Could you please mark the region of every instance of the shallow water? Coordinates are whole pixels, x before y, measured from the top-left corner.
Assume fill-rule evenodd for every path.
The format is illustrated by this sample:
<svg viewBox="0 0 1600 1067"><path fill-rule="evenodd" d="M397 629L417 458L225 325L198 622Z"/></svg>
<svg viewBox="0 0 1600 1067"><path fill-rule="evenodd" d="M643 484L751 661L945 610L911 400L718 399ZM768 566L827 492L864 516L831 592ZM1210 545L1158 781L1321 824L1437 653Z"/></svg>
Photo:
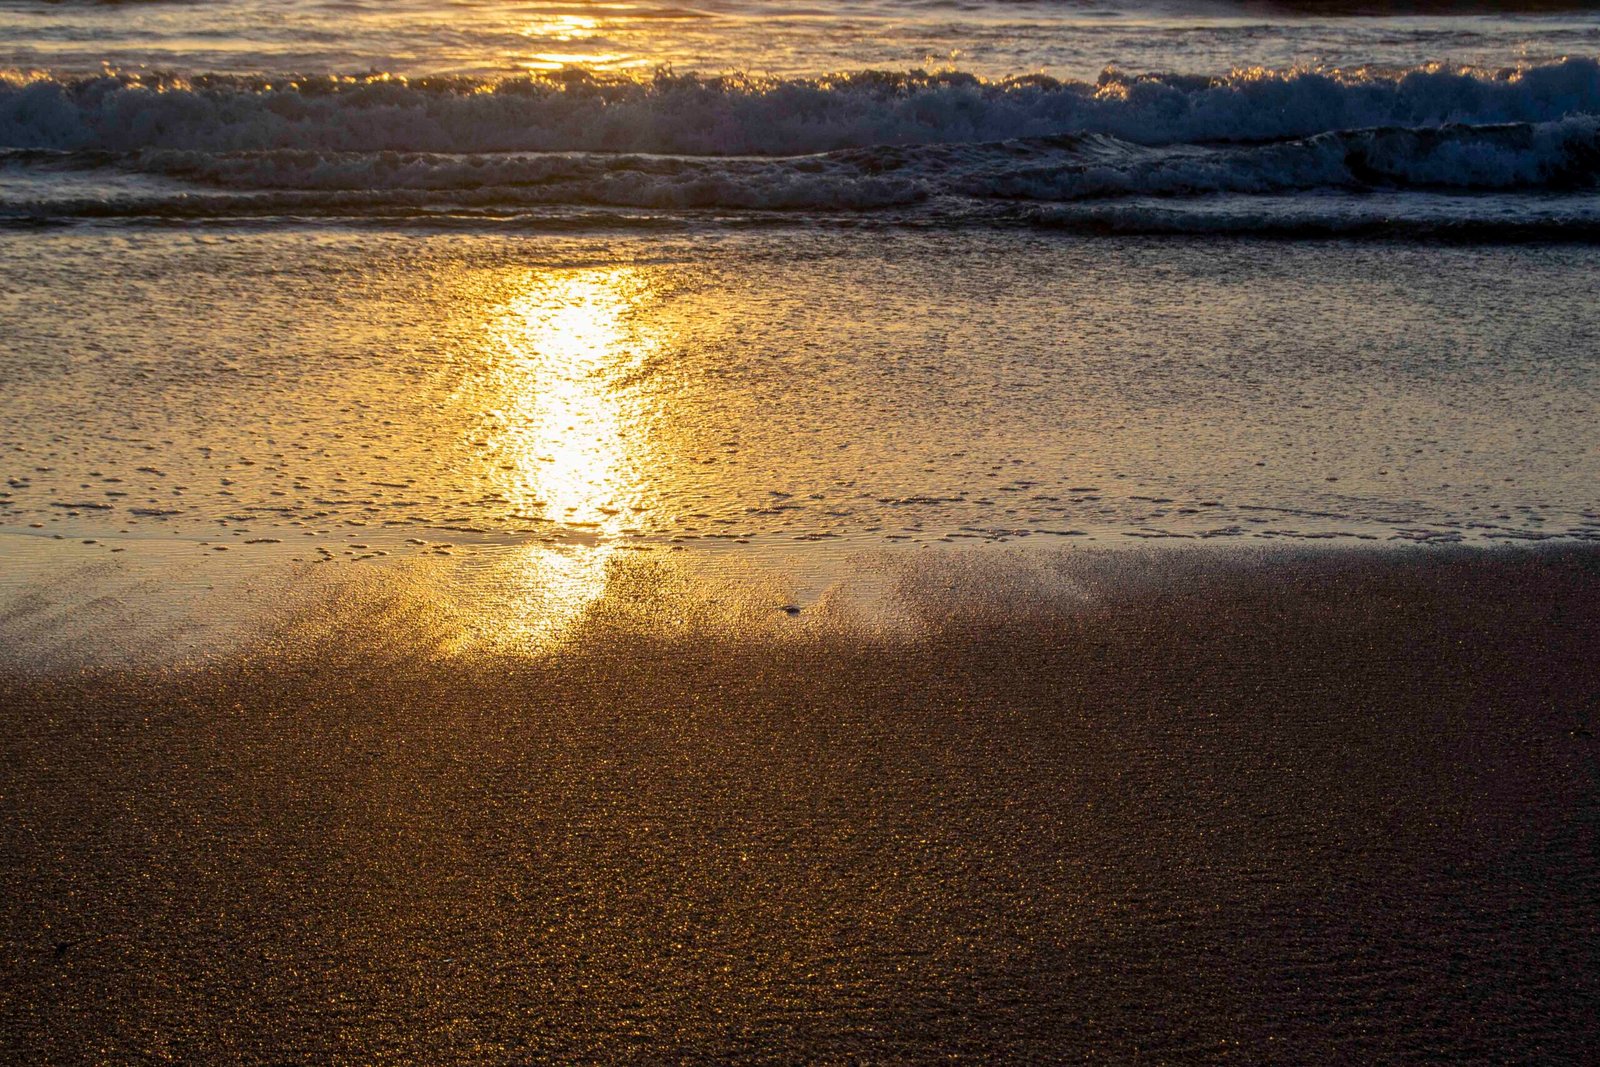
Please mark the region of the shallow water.
<svg viewBox="0 0 1600 1067"><path fill-rule="evenodd" d="M361 544L396 552L446 542L668 543L832 539L869 544L971 537L1128 536L1534 538L1596 536L1596 265L1582 248L1365 245L835 233L540 239L306 231L202 235L155 231L13 235L0 243L11 344L2 357L10 394L0 421L6 480L0 514L11 534L190 538L247 551L256 540L290 540L307 554Z"/></svg>

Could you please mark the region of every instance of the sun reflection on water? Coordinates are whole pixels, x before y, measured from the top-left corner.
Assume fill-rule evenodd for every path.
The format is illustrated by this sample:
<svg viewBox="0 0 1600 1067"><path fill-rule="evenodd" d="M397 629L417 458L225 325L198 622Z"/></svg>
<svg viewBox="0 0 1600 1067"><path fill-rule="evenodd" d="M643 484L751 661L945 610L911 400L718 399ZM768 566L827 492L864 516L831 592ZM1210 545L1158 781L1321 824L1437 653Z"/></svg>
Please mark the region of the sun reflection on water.
<svg viewBox="0 0 1600 1067"><path fill-rule="evenodd" d="M543 646L557 640L605 590L608 559L618 550L617 539L638 507L648 447L643 415L629 382L659 343L637 310L651 292L647 279L629 267L534 272L516 284L516 295L502 305L487 327L486 408L481 437L482 477L511 518L541 532L542 540L517 547L485 576L488 591L503 609L499 636Z"/></svg>
<svg viewBox="0 0 1600 1067"><path fill-rule="evenodd" d="M525 36L562 41L582 39L594 36L600 25L600 20L592 15L568 13L551 13L533 19L525 25L522 32Z"/></svg>
<svg viewBox="0 0 1600 1067"><path fill-rule="evenodd" d="M623 51L605 51L581 50L585 44L600 42L601 19L589 14L551 13L532 19L521 32L531 40L568 45L568 48L533 52L517 64L524 69L551 71L574 66L598 70L647 65L648 60Z"/></svg>

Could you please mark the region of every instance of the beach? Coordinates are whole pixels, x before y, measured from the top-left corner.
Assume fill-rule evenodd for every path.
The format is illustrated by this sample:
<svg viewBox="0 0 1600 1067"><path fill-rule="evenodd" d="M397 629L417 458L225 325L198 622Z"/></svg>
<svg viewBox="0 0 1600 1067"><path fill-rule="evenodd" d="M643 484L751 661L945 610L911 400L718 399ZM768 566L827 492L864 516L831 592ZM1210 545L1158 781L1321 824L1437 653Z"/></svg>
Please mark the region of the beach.
<svg viewBox="0 0 1600 1067"><path fill-rule="evenodd" d="M700 578L676 556L628 556L578 628L544 655L461 647L425 583L366 580L315 566L274 593L272 618L233 651L185 666L4 670L7 1055L38 1060L517 1062L1080 1060L1581 1059L1594 1036L1599 915L1595 860L1600 572L1592 548L1295 550L1090 553L1004 549L908 554L870 569L891 572L893 616L850 606L849 583L795 615L782 585ZM13 634L31 621L14 607L3 624Z"/></svg>
<svg viewBox="0 0 1600 1067"><path fill-rule="evenodd" d="M1222 0L709 0L702 4L375 0L0 4L0 1061L20 1063L795 1063L1584 1062L1600 1040L1600 257L1600 13L1570 4L1309 4Z"/></svg>
<svg viewBox="0 0 1600 1067"><path fill-rule="evenodd" d="M1590 258L1581 246L894 236L469 237L292 231L13 234L4 244L11 330L0 674L3 709L5 1054L16 1061L529 1062L1580 1058L1595 1036L1597 589Z"/></svg>

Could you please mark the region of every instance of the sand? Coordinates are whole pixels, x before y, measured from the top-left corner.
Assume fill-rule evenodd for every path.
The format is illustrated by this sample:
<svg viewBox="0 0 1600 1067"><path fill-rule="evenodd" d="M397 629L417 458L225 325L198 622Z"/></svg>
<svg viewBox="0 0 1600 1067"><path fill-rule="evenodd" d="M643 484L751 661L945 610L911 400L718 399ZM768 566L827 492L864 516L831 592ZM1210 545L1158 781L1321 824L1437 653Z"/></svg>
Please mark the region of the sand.
<svg viewBox="0 0 1600 1067"><path fill-rule="evenodd" d="M327 584L230 652L177 665L8 666L0 677L0 784L7 816L0 825L0 1032L5 1058L21 1061L453 1062L794 1061L1583 1059L1600 1039L1600 749L1600 554L1578 548L1491 552L1419 550L1235 557L1167 552L1106 557L924 556L897 576L898 623L873 628L809 603L798 616L749 602L731 614L682 584L659 559L636 559L560 644L535 654L448 648L439 616L399 583Z"/></svg>

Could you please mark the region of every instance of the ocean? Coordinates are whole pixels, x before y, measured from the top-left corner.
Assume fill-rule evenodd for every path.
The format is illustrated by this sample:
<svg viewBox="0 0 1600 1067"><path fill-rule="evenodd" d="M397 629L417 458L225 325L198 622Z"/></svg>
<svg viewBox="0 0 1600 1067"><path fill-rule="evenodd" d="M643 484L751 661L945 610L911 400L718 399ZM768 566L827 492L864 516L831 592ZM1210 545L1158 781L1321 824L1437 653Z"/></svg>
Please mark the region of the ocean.
<svg viewBox="0 0 1600 1067"><path fill-rule="evenodd" d="M1583 1059L1600 1039L1595 672L1600 640L1600 13L1578 4L931 0L524 3L494 0L0 1L0 800L0 1057L21 1062L1139 1062Z"/></svg>
<svg viewBox="0 0 1600 1067"><path fill-rule="evenodd" d="M830 7L439 4L29 4L0 5L0 257L9 333L0 444L14 457L0 515L15 534L203 540L397 552L443 541L787 544L798 538L856 546L1079 536L1106 543L1159 536L1453 541L1587 539L1600 535L1593 244L1600 210L1600 15L1576 10L1370 16L1243 5L897 3Z"/></svg>
<svg viewBox="0 0 1600 1067"><path fill-rule="evenodd" d="M626 4L298 3L8 3L0 6L0 220L11 226L118 220L470 226L505 229L880 225L923 228L1022 228L1052 232L1435 236L1576 240L1592 235L1600 17L1583 11L1393 16L1307 14L1263 4L1014 3L720 4L695 9Z"/></svg>

